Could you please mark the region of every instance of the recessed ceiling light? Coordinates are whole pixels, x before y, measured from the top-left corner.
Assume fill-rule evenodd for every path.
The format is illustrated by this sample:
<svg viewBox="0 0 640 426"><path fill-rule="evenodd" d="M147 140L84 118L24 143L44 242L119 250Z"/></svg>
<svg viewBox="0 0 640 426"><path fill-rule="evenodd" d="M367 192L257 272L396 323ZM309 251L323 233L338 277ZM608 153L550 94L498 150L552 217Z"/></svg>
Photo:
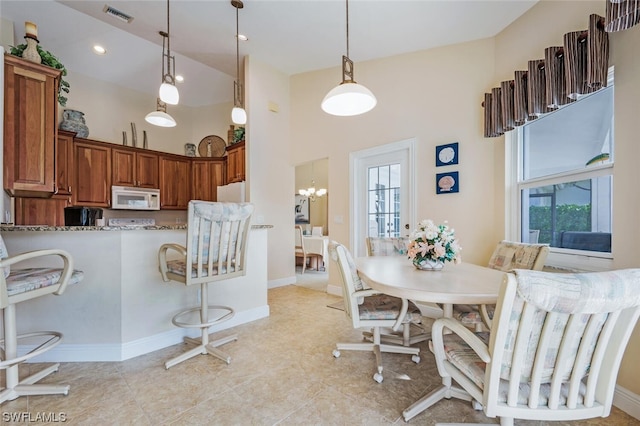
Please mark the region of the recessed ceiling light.
<svg viewBox="0 0 640 426"><path fill-rule="evenodd" d="M99 55L105 55L106 53L106 49L103 47L99 45L94 45L93 48L94 53L98 54Z"/></svg>
<svg viewBox="0 0 640 426"><path fill-rule="evenodd" d="M184 77L181 75L176 75L175 78L177 82L182 82L184 81Z"/></svg>
<svg viewBox="0 0 640 426"><path fill-rule="evenodd" d="M238 34L238 39L241 41L247 41L248 39L248 37L246 35L242 34Z"/></svg>

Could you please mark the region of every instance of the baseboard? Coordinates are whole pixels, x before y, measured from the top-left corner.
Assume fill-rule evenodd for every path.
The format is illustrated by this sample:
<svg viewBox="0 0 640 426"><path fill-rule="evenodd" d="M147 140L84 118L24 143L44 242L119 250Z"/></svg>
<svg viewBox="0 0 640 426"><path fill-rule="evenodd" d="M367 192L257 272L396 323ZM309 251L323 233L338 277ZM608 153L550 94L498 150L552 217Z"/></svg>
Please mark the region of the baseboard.
<svg viewBox="0 0 640 426"><path fill-rule="evenodd" d="M269 280L268 283L268 289L294 284L296 283L296 277L294 274L294 276L282 278L274 280Z"/></svg>
<svg viewBox="0 0 640 426"><path fill-rule="evenodd" d="M330 294L342 297L342 286L329 283L327 286L327 293Z"/></svg>
<svg viewBox="0 0 640 426"><path fill-rule="evenodd" d="M29 362L109 362L122 361L142 355L180 343L185 336L199 337L198 330L176 328L166 332L120 344L61 344L39 356L34 358ZM232 319L209 329L211 333L223 330L269 316L269 305L236 313ZM18 354L22 355L33 349L35 345L19 345Z"/></svg>
<svg viewBox="0 0 640 426"><path fill-rule="evenodd" d="M613 405L635 418L640 420L640 395L634 393L620 386L616 386L613 401Z"/></svg>

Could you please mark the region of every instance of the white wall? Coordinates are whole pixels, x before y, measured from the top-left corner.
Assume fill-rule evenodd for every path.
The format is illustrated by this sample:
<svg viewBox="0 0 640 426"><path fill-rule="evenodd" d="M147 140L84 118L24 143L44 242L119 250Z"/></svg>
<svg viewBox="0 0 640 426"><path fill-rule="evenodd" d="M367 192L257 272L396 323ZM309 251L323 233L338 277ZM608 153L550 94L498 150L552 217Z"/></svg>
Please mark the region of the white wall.
<svg viewBox="0 0 640 426"><path fill-rule="evenodd" d="M246 93L245 107L248 115L247 132L247 188L248 200L256 206L254 223L265 223L273 226L268 235L268 274L270 287L293 283L295 279L294 254L293 214L294 206L294 168L291 162L289 150L290 114L289 80L286 75L251 57L245 59L245 71Z"/></svg>
<svg viewBox="0 0 640 426"><path fill-rule="evenodd" d="M351 233L349 225L349 153L367 148L411 138L416 138L417 200L418 219L430 218L439 221L447 220L456 230L463 248L463 260L475 263L486 263L496 242L501 238L503 214L494 212L495 184L495 161L495 142L482 138L482 98L493 77L494 44L492 39L478 41L372 61L355 63L355 79L372 90L378 100L376 108L365 115L353 117L336 117L325 114L320 108L320 102L327 92L340 81L339 56L336 56L336 68L296 75L291 78L291 134L296 135L290 146L292 162L298 164L326 156L329 160L329 177L330 199L328 216L331 238L348 245ZM435 167L435 146L456 141L460 143L460 163L456 169L460 174L460 192L456 194L435 195L435 174L441 171ZM330 282L340 279L330 271ZM336 216L342 216L343 223L336 223Z"/></svg>
<svg viewBox="0 0 640 426"><path fill-rule="evenodd" d="M131 122L136 123L137 137L137 146L142 148L143 138L143 130L147 131L149 142L149 149L184 155L186 142L197 145L207 135L217 135L226 141L228 128L231 123L230 114L232 104L223 104L194 108L179 105L175 106L169 105L166 110L178 122L175 128L164 128L151 125L144 120L146 114L156 109L156 97L102 81L77 73L69 72L67 79L71 86L66 107L59 107L59 122L62 118L63 109L75 109L84 112L86 123L89 129L89 139L122 144L122 132L126 130L128 145L132 144Z"/></svg>

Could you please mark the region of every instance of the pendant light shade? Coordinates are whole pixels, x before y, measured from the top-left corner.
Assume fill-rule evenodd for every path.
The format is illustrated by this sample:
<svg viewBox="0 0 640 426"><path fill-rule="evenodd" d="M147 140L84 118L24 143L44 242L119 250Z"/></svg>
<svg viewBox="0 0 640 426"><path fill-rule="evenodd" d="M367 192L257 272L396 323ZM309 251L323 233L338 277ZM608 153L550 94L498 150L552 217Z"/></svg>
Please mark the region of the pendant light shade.
<svg viewBox="0 0 640 426"><path fill-rule="evenodd" d="M243 107L243 97L242 84L240 80L239 69L239 42L240 38L239 31L239 10L244 7L242 0L231 0L231 4L236 10L236 79L234 82L234 106L231 113L231 119L234 124L243 125L247 123L247 114Z"/></svg>
<svg viewBox="0 0 640 426"><path fill-rule="evenodd" d="M243 108L239 107L235 107L232 109L231 116L233 124L237 124L241 125L246 124L247 120L247 116L246 112Z"/></svg>
<svg viewBox="0 0 640 426"><path fill-rule="evenodd" d="M332 115L341 116L352 116L362 114L368 112L376 106L377 102L376 98L370 90L364 86L354 82L344 82L331 90L325 97L322 102L321 106L324 111Z"/></svg>
<svg viewBox="0 0 640 426"><path fill-rule="evenodd" d="M156 111L152 111L145 116L145 121L153 125L161 127L176 127L176 122L173 117L166 113L166 104L164 103L158 98L157 101L157 107Z"/></svg>
<svg viewBox="0 0 640 426"><path fill-rule="evenodd" d="M342 57L342 70L343 78L341 83L330 91L324 98L321 104L321 108L328 114L339 116L350 116L359 115L368 112L376 106L377 100L371 91L366 87L355 82L353 78L353 63L349 58L349 17L348 0L346 0L346 31L347 55Z"/></svg>
<svg viewBox="0 0 640 426"><path fill-rule="evenodd" d="M159 96L162 101L168 104L177 105L179 101L179 93L177 88L175 85L163 82L160 87L159 92Z"/></svg>
<svg viewBox="0 0 640 426"><path fill-rule="evenodd" d="M163 38L162 69L162 83L159 89L159 97L162 102L173 105L177 105L179 101L179 93L177 88L175 85L175 56L171 56L170 45L170 15L169 0L167 0L167 32L160 31L159 33Z"/></svg>

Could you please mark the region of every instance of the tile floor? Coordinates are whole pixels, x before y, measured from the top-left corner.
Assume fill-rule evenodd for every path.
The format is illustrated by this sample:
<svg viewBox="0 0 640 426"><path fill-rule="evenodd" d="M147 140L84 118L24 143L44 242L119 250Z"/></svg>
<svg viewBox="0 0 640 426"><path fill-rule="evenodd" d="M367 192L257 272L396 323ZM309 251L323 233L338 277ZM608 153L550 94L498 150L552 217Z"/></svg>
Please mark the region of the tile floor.
<svg viewBox="0 0 640 426"><path fill-rule="evenodd" d="M165 371L163 362L185 349L182 344L122 362L102 363L62 363L59 372L44 380L71 384L69 396L43 396L23 397L0 406L0 423L7 423L8 414L28 412L36 420L39 413L63 413L67 424L82 425L376 425L404 424L401 411L439 382L435 365L423 343L422 363L415 365L406 355L384 354L384 381L380 385L372 380L374 362L372 353L343 351L341 358L335 359L330 355L336 341L359 341L362 335L353 329L343 311L326 307L340 298L318 291L294 285L269 290L270 317L218 333L219 337L236 332L240 340L225 345L224 349L233 357L230 366L210 356L200 356ZM433 425L436 421L477 422L492 423L481 414L472 410L469 403L453 400L443 401L411 420L408 424ZM614 408L610 418L578 422L553 423L563 425L640 425L639 421ZM516 422L517 425L541 425L541 422ZM36 369L42 367L35 364L27 366Z"/></svg>

